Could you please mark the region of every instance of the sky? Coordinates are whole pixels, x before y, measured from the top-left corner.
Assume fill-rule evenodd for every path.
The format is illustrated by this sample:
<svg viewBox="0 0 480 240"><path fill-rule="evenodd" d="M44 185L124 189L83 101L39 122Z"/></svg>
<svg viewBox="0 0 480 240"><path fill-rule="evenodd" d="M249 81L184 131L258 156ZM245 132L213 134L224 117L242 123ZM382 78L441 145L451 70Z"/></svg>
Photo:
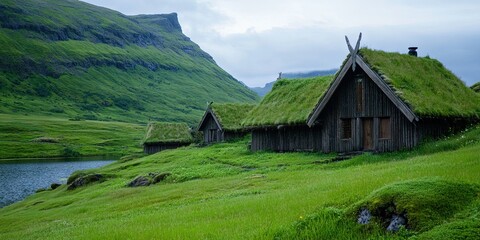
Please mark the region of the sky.
<svg viewBox="0 0 480 240"><path fill-rule="evenodd" d="M418 47L419 56L429 56L439 60L469 86L480 80L480 1L470 0L361 0L209 0L82 0L89 3L113 9L127 15L172 13L176 11L184 33L214 58L217 64L236 78L251 87L261 86L276 79L279 72L299 72L339 68L348 53L344 38L346 34L355 45L359 32L363 34L361 46L387 51L406 53L411 46Z"/></svg>

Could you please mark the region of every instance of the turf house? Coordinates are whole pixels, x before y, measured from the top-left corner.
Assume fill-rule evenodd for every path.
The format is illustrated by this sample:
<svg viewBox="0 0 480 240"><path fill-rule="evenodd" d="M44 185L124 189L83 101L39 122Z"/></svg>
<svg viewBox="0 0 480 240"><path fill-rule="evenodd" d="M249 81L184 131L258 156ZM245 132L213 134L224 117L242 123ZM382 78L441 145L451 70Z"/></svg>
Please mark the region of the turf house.
<svg viewBox="0 0 480 240"><path fill-rule="evenodd" d="M207 108L198 126L198 131L203 132L204 142L207 144L218 142L226 141L244 136L248 133L247 129L241 126L242 121L248 112L252 109L254 105L246 104L236 104L232 103L226 104L222 104L210 103Z"/></svg>
<svg viewBox="0 0 480 240"><path fill-rule="evenodd" d="M193 138L190 129L188 125L184 123L170 123L158 122L156 123L149 123L143 144L144 148L144 153L151 154L168 149L172 149L177 148L183 146L189 145L193 142Z"/></svg>
<svg viewBox="0 0 480 240"><path fill-rule="evenodd" d="M311 78L292 80L284 79L278 80L274 85L272 89L254 109L247 115L242 124L250 129L252 133L251 150L254 151L262 150L283 151L321 151L321 127L317 125L310 127L307 124L308 117L312 110L316 105L322 95L327 89L332 80L333 76Z"/></svg>
<svg viewBox="0 0 480 240"><path fill-rule="evenodd" d="M368 151L381 152L412 148L424 139L438 137L454 131L464 129L466 125L479 120L480 112L480 97L438 61L427 57L417 57L416 48L410 48L409 54L392 53L364 48L359 49L360 37L354 50L347 41L350 52L342 66L335 76L306 80L280 81L276 83L273 89L242 123L246 126L252 126L252 150L296 151L307 150L327 152L345 152Z"/></svg>

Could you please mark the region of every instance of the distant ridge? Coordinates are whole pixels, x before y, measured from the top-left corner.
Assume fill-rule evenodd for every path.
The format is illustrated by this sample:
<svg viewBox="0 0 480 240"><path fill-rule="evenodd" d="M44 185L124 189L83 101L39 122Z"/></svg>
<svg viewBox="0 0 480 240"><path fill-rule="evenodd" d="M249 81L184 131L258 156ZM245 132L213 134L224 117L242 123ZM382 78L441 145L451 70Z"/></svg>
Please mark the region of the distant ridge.
<svg viewBox="0 0 480 240"><path fill-rule="evenodd" d="M10 113L37 115L53 115L67 118L109 120L145 123L150 120L163 121L181 121L194 125L200 118L208 101L223 102L254 102L258 100L258 96L218 66L210 55L184 35L176 13L149 15L128 16L109 9L74 0L1 0L0 8L0 113Z"/></svg>
<svg viewBox="0 0 480 240"><path fill-rule="evenodd" d="M282 79L298 79L315 77L320 76L324 76L331 75L335 74L338 70L339 69L332 69L328 70L317 70L304 72L300 72L282 73ZM262 97L264 96L269 92L270 92L275 82L275 81L267 83L266 83L264 87L254 87L250 89L252 90Z"/></svg>

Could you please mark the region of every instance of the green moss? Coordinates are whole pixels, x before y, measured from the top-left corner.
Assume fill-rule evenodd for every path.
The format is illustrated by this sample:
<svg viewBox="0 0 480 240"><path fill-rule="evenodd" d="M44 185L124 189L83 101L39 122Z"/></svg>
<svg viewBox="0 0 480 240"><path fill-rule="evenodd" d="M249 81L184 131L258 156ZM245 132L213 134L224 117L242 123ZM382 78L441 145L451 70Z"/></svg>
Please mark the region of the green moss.
<svg viewBox="0 0 480 240"><path fill-rule="evenodd" d="M194 141L189 127L186 123L170 123L158 122L156 123L149 123L145 137L144 143L187 143Z"/></svg>
<svg viewBox="0 0 480 240"><path fill-rule="evenodd" d="M389 222L384 222L394 214L407 216L407 227L413 231L423 232L432 228L442 223L467 206L477 197L480 192L477 186L469 184L451 182L433 178L426 178L428 179L413 180L391 184L379 189L373 193L364 200L354 206L352 210L355 216L361 208L365 208L372 212L375 221L384 227L388 226Z"/></svg>
<svg viewBox="0 0 480 240"><path fill-rule="evenodd" d="M248 113L253 109L255 105L249 104L231 104L233 103L225 104L220 104L212 103L211 108L221 125L224 130L237 130L242 129L241 123Z"/></svg>
<svg viewBox="0 0 480 240"><path fill-rule="evenodd" d="M260 104L251 111L242 123L245 126L267 126L287 124L291 125L296 124L306 124L307 118L328 88L333 78L332 76L324 76L307 79L289 80L283 80L277 81L273 87L271 92L264 97Z"/></svg>
<svg viewBox="0 0 480 240"><path fill-rule="evenodd" d="M368 64L389 84L397 95L410 106L415 113L420 116L437 117L480 117L480 97L470 89L457 77L437 60L425 57L414 57L406 54L392 53L364 48L361 48L360 53Z"/></svg>

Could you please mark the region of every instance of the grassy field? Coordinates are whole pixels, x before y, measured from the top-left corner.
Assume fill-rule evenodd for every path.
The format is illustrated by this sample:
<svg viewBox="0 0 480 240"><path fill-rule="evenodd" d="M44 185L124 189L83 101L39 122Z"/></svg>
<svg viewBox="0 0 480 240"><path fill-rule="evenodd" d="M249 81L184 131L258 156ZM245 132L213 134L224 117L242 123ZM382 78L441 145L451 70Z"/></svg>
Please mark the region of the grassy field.
<svg viewBox="0 0 480 240"><path fill-rule="evenodd" d="M53 117L30 116L3 114L0 114L0 159L25 158L60 157L94 156L105 155L119 156L142 152L141 143L146 130L146 126L137 124L114 122L88 121L74 121Z"/></svg>
<svg viewBox="0 0 480 240"><path fill-rule="evenodd" d="M106 181L69 191L65 185L55 190L38 193L21 202L0 209L0 239L240 239L383 239L387 238L442 239L477 239L480 235L480 127L468 131L440 141L427 143L412 151L374 155L365 154L340 162L331 162L333 155L310 153L272 153L264 152L250 153L246 148L247 140L231 143L219 144L203 148L189 147L166 151L139 159L119 161L99 169L90 170L83 173L100 173L108 177ZM392 202L398 210L406 211L408 219L408 229L394 234L384 231L381 219L374 218L374 222L363 226L356 224L356 214L361 207L389 206ZM137 176L151 173L172 173L164 181L147 187L129 188L124 186Z"/></svg>

